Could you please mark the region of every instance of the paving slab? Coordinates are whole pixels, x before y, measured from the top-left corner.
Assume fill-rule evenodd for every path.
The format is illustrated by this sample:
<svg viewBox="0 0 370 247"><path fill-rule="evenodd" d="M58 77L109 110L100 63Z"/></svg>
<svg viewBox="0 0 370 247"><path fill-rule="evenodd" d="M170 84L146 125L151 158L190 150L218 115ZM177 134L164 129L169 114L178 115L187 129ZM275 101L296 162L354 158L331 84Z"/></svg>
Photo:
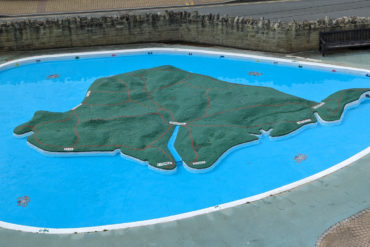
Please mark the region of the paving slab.
<svg viewBox="0 0 370 247"><path fill-rule="evenodd" d="M190 6L221 3L227 2L227 0L158 0L154 1L148 0L80 0L39 0L16 0L18 1L10 0L0 0L0 14L8 15L27 14L38 14L49 13L66 12L87 11L106 10L125 9L148 8L159 7Z"/></svg>
<svg viewBox="0 0 370 247"><path fill-rule="evenodd" d="M277 0L275 1L261 1L253 3L244 3L221 5L217 5L205 7L194 7L188 8L188 11L195 10L202 14L214 13L218 13L222 15L237 16L246 16L256 18L258 19L262 17L275 21L279 21L290 22L292 19L301 21L308 20L313 20L323 18L326 16L333 18L337 18L345 16L360 16L365 17L369 16L370 10L370 0Z"/></svg>
<svg viewBox="0 0 370 247"><path fill-rule="evenodd" d="M78 12L79 15L85 13L91 15L92 10L96 16L103 15L121 13L134 13L163 12L167 10L176 11L197 11L201 14L207 14L211 13L216 14L232 16L243 16L252 17L258 19L262 17L275 21L289 22L293 19L299 21L310 20L314 20L327 17L336 18L347 16L353 16L368 17L370 12L370 0L243 0L239 1L221 0L159 0L155 1L145 0L81 0L77 1L73 0L16 0L0 0L0 15L30 15L59 14L66 15Z"/></svg>
<svg viewBox="0 0 370 247"><path fill-rule="evenodd" d="M345 247L370 246L370 209L366 209L336 224L329 229L320 237L316 245L318 247Z"/></svg>

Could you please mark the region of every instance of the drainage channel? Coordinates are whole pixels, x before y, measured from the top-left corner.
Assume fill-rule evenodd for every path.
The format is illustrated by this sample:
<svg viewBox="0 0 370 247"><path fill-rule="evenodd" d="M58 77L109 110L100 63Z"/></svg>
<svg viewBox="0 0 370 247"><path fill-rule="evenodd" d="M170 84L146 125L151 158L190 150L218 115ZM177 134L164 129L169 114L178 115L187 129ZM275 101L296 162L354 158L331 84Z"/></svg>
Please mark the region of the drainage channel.
<svg viewBox="0 0 370 247"><path fill-rule="evenodd" d="M175 125L175 129L169 141L167 146L173 157L175 161L176 165L182 165L183 163L181 156L180 156L175 148L174 144L175 144L176 139L180 126L181 125L177 125L176 127Z"/></svg>

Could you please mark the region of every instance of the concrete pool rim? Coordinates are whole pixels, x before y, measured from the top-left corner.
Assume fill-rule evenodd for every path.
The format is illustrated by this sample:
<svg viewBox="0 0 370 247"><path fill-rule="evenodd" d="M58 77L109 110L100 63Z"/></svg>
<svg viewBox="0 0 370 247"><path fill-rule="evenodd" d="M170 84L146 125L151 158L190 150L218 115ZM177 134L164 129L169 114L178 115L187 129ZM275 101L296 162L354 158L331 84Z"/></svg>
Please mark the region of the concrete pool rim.
<svg viewBox="0 0 370 247"><path fill-rule="evenodd" d="M58 234L66 234L81 233L122 229L133 227L150 225L178 220L212 212L252 202L293 189L304 184L311 182L334 172L349 165L367 155L370 154L370 147L367 148L347 159L325 170L305 178L289 184L263 193L238 200L198 210L165 217L147 220L117 224L99 226L75 228L47 228L21 225L0 221L0 227L6 229L37 233ZM192 55L198 54L216 56L220 58L231 57L235 58L254 59L258 62L278 62L291 65L303 65L315 68L322 68L334 72L338 70L345 72L352 72L369 76L370 70L312 62L301 61L279 58L230 52L213 51L196 49L170 48L142 48L138 49L112 50L95 52L67 53L55 55L33 56L10 61L0 65L0 71L26 64L43 61L52 61L64 59L71 59L102 57L124 54L134 54L146 52L150 55L154 52L184 53L184 55Z"/></svg>

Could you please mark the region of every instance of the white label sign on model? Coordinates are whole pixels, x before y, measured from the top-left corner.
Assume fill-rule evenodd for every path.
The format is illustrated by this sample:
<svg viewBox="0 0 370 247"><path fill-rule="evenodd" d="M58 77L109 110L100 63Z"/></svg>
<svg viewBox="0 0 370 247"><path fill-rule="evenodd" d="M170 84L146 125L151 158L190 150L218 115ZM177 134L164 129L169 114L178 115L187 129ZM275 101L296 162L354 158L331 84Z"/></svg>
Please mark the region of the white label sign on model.
<svg viewBox="0 0 370 247"><path fill-rule="evenodd" d="M313 107L311 108L316 109L324 105L326 103L324 102L319 103L321 104L316 105Z"/></svg>
<svg viewBox="0 0 370 247"><path fill-rule="evenodd" d="M302 124L307 123L313 121L310 119L306 119L304 120L298 121L297 124Z"/></svg>
<svg viewBox="0 0 370 247"><path fill-rule="evenodd" d="M174 125L178 125L183 126L187 124L183 122L181 122L169 121L169 124Z"/></svg>
<svg viewBox="0 0 370 247"><path fill-rule="evenodd" d="M194 162L191 164L195 165L199 165L206 164L206 161L197 161L199 162Z"/></svg>
<svg viewBox="0 0 370 247"><path fill-rule="evenodd" d="M78 105L71 109L74 110L81 106L83 104L80 104Z"/></svg>
<svg viewBox="0 0 370 247"><path fill-rule="evenodd" d="M172 165L172 162L168 161L169 162L165 162L157 163L157 166L160 167L168 165Z"/></svg>

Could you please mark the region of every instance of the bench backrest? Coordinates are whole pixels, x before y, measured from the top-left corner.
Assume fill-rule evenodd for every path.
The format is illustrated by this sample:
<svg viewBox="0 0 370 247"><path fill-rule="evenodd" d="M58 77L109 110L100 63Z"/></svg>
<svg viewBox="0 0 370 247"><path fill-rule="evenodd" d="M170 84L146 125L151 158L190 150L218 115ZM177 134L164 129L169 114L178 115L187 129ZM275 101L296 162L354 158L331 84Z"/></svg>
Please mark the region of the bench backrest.
<svg viewBox="0 0 370 247"><path fill-rule="evenodd" d="M320 39L330 43L332 42L336 42L357 41L361 41L370 40L370 28L366 29L350 30L342 31L322 32L320 32Z"/></svg>

